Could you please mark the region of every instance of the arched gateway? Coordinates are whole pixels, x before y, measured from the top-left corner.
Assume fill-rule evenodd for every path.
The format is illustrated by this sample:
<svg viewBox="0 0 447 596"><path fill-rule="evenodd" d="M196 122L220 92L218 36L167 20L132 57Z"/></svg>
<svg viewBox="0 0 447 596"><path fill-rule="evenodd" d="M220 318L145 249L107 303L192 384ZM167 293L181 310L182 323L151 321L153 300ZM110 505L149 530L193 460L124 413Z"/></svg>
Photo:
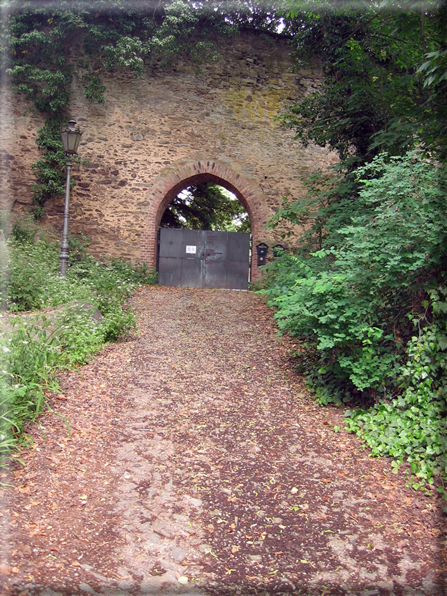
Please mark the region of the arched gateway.
<svg viewBox="0 0 447 596"><path fill-rule="evenodd" d="M180 191L191 185L200 183L211 182L219 185L234 193L249 215L252 228L253 244L256 245L261 228L267 223L269 213L262 192L252 183L239 174L235 172L227 165L216 160L202 160L191 162L182 162L171 165L160 174L155 182L148 198L150 207L147 212L145 231L141 239L141 260L153 267L157 261L157 238L161 219L166 209ZM252 264L252 279L256 280L259 274L255 258Z"/></svg>

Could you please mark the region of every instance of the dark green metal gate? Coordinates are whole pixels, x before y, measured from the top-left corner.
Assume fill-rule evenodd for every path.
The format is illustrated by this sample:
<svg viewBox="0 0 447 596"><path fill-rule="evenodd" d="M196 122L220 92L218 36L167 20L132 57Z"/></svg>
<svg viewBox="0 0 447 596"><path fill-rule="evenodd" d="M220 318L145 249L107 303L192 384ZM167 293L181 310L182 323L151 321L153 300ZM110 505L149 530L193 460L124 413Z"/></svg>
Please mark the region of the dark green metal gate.
<svg viewBox="0 0 447 596"><path fill-rule="evenodd" d="M159 239L159 257L158 261L159 283L164 286L173 286L207 288L240 289L247 289L249 278L250 234L244 233L201 231L182 229L161 228Z"/></svg>

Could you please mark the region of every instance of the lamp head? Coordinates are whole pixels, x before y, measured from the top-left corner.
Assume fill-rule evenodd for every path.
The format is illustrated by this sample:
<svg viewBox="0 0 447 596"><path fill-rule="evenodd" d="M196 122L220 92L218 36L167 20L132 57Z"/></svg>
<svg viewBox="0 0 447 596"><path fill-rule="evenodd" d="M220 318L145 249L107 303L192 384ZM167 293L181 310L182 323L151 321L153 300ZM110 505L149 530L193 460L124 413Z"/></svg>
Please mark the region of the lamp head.
<svg viewBox="0 0 447 596"><path fill-rule="evenodd" d="M79 129L75 127L77 121L73 120L69 120L67 128L62 131L61 136L64 148L64 152L68 155L75 155L78 149L82 133Z"/></svg>

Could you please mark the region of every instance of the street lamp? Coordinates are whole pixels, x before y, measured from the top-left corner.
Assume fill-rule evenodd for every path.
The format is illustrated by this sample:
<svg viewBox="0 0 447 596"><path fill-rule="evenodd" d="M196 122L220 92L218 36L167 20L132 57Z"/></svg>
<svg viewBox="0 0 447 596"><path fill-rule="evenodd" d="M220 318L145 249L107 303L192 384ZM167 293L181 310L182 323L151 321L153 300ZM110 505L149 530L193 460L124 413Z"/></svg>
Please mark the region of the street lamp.
<svg viewBox="0 0 447 596"><path fill-rule="evenodd" d="M66 129L62 131L61 136L63 144L64 150L67 156L67 167L66 190L65 198L64 219L60 259L60 275L65 277L69 259L68 246L68 231L69 209L70 179L72 160L72 156L76 155L82 132L77 128L75 128L76 121L70 120Z"/></svg>

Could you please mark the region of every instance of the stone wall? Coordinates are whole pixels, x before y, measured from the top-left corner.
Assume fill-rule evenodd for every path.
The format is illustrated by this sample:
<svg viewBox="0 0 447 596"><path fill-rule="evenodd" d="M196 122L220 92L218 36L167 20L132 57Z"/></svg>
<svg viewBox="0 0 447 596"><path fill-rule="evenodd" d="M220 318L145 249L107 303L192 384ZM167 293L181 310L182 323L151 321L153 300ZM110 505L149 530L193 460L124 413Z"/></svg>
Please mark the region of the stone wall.
<svg viewBox="0 0 447 596"><path fill-rule="evenodd" d="M141 258L153 266L156 255L156 234L163 211L177 192L194 182L215 181L236 193L251 217L255 244L261 241L271 244L278 240L262 228L279 206L283 194L298 200L303 193L300 177L319 166L325 166L334 161L334 156L317 147L302 148L293 138L293 132L282 127L276 118L287 103L303 96L318 85L319 71L301 70L293 74L287 43L280 39L244 34L237 38L219 40L220 61L209 64L180 63L165 70L149 72L137 79L122 73L110 73L105 78L105 104L89 104L84 97L79 72L73 83L72 116L83 131L79 153L84 163L72 169L77 185L72 194L70 209L70 232L84 232L91 240L91 251L95 254L109 254L132 259ZM23 210L30 202L32 177L30 166L37 157L35 138L41 119L29 112L29 107L15 97L11 102L11 119L2 125L11 139L1 164L9 176L8 197L12 197L15 210ZM45 223L60 228L62 224L63 201L62 197L47 205Z"/></svg>
<svg viewBox="0 0 447 596"><path fill-rule="evenodd" d="M0 75L0 166L0 210L13 209L17 211L28 211L33 193L32 185L35 181L31 167L38 157L39 153L36 144L37 132L44 122L41 116L34 114L29 105L16 96L8 86L4 71Z"/></svg>

